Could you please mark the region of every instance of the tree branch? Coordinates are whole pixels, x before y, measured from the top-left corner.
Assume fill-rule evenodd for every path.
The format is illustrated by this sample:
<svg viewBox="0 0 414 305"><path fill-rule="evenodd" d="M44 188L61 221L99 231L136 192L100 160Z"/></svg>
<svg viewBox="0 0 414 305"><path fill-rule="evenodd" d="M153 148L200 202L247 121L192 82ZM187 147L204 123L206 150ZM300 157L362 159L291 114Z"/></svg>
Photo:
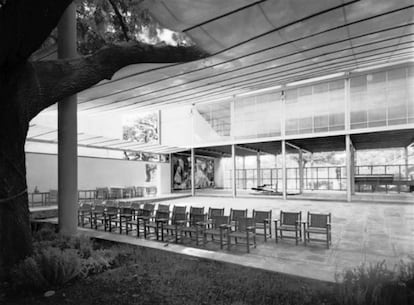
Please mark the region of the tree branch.
<svg viewBox="0 0 414 305"><path fill-rule="evenodd" d="M57 25L63 13L72 0L10 0L0 7L0 36L2 40L0 51L0 70L11 68L25 61L35 51L41 46L51 32Z"/></svg>
<svg viewBox="0 0 414 305"><path fill-rule="evenodd" d="M124 67L132 64L147 63L168 63L187 62L203 58L208 55L196 47L189 47L160 45L156 46L135 42L130 42L119 45L114 45L106 47L100 50L93 55L68 60L42 61L32 63L33 70L35 74L31 79L31 87L37 86L37 94L39 98L32 98L32 105L28 109L28 118L29 120L35 116L42 110L70 95L77 93L90 87L105 79L111 79L115 72ZM36 91L31 88L30 92Z"/></svg>
<svg viewBox="0 0 414 305"><path fill-rule="evenodd" d="M130 41L130 39L128 33L128 29L124 21L124 19L121 14L117 7L115 2L113 1L115 0L108 0L110 3L119 21L126 41Z"/></svg>

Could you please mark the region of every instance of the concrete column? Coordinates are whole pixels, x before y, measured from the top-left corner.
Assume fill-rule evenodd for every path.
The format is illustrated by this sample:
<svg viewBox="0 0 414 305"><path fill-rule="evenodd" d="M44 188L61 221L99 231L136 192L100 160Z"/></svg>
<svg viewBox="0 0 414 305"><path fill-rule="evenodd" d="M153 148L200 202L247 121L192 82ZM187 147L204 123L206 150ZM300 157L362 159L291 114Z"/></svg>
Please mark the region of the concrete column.
<svg viewBox="0 0 414 305"><path fill-rule="evenodd" d="M58 217L59 231L63 234L71 235L76 234L77 230L78 189L77 188L78 169L77 160L77 96L73 95L63 100L58 103ZM58 25L58 59L73 58L77 56L76 33L76 9L73 3L68 6Z"/></svg>
<svg viewBox="0 0 414 305"><path fill-rule="evenodd" d="M260 156L260 152L257 152L256 160L257 170L257 186L260 186L262 184L261 177L261 165Z"/></svg>
<svg viewBox="0 0 414 305"><path fill-rule="evenodd" d="M351 146L351 142L350 135L346 135L345 137L346 153L346 174L347 172L346 180L347 184L346 182L347 188L346 186L347 200L349 202L351 202L352 198L352 186L353 182L352 171L352 161Z"/></svg>
<svg viewBox="0 0 414 305"><path fill-rule="evenodd" d="M191 194L194 198L195 194L195 168L196 166L195 161L195 157L194 148L191 148Z"/></svg>
<svg viewBox="0 0 414 305"><path fill-rule="evenodd" d="M236 188L236 159L235 144L232 144L231 148L232 152L232 195L234 199L237 195Z"/></svg>
<svg viewBox="0 0 414 305"><path fill-rule="evenodd" d="M302 150L299 150L299 193L301 194L303 193L304 185L304 176L303 159L303 155Z"/></svg>
<svg viewBox="0 0 414 305"><path fill-rule="evenodd" d="M287 198L287 181L286 162L286 141L284 140L283 139L281 144L282 146L282 184L283 188L282 191L283 195L283 199L286 200Z"/></svg>

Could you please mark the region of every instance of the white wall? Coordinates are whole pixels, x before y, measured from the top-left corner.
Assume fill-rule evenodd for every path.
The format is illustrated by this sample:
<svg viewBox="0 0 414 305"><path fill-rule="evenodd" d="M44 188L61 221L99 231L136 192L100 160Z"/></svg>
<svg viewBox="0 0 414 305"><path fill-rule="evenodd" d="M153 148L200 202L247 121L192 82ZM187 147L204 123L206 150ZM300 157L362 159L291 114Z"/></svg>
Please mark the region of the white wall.
<svg viewBox="0 0 414 305"><path fill-rule="evenodd" d="M214 173L215 187L219 188L223 188L224 186L224 170L222 160L221 158L215 158L214 163Z"/></svg>
<svg viewBox="0 0 414 305"><path fill-rule="evenodd" d="M113 186L118 186L122 187L129 186L157 186L158 194L165 194L170 193L171 174L170 173L170 163L157 163L157 169L154 181L150 182L146 182L145 164L150 162L108 159L84 157L78 157L78 189L95 189L96 187ZM41 191L47 191L51 189L57 189L57 155L33 153L26 153L27 181L28 187L28 191L32 192L36 186Z"/></svg>

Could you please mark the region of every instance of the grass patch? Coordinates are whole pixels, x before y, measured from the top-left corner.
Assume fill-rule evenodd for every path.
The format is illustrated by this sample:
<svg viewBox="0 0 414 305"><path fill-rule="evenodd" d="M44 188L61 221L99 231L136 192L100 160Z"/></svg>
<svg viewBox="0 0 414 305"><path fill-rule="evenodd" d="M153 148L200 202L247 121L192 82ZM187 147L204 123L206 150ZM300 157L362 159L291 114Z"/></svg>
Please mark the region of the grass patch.
<svg viewBox="0 0 414 305"><path fill-rule="evenodd" d="M81 279L59 289L54 296L46 298L42 295L11 296L8 301L10 305L25 304L74 304L78 305L89 304L191 304L231 304L235 305L254 304L315 304L336 304L333 292L335 284L321 282L244 267L170 253L158 250L126 246L118 246L116 251L122 252L122 263L120 267Z"/></svg>
<svg viewBox="0 0 414 305"><path fill-rule="evenodd" d="M61 304L109 304L113 305L136 304L169 304L173 305L214 304L246 305L250 304L305 305L414 305L414 259L389 269L384 262L368 265L362 265L339 274L337 284L270 272L252 268L187 256L155 249L123 245L105 241L93 242L86 238L67 238L41 230L36 236L36 248L35 255L24 262L16 274L15 280L21 284L11 286L8 295L0 296L0 301L12 305L31 304L38 305ZM55 289L56 293L50 297L44 297L42 293L49 289ZM27 281L37 289L28 289Z"/></svg>

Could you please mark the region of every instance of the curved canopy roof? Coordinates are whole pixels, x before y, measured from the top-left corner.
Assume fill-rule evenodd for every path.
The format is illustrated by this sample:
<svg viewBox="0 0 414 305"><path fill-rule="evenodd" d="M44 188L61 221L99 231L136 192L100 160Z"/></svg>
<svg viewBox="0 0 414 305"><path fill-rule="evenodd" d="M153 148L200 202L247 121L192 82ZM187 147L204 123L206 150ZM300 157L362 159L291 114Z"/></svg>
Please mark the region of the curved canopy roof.
<svg viewBox="0 0 414 305"><path fill-rule="evenodd" d="M184 32L191 37L196 44L211 54L209 58L190 63L133 65L120 70L112 80L103 82L78 95L79 111L97 112L119 110L131 111L138 108L185 103L196 103L228 98L251 91L334 73L355 71L359 69L404 62L413 61L413 26L414 6L412 0L291 0L287 1L217 0L153 0L144 2L153 16L165 27Z"/></svg>

